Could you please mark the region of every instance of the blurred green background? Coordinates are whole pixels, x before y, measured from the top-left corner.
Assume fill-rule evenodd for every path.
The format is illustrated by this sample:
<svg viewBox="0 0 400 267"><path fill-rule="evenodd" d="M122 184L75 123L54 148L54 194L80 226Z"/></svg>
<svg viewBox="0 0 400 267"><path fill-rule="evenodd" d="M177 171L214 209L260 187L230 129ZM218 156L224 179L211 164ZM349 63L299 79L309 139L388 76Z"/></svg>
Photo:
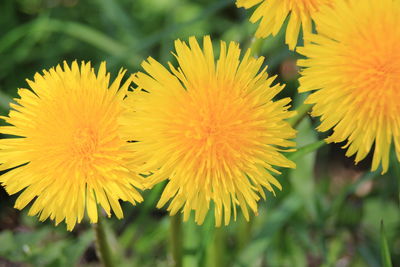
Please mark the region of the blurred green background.
<svg viewBox="0 0 400 267"><path fill-rule="evenodd" d="M386 241L394 266L400 266L400 219L399 194L400 166L393 153L391 168L383 177L377 172L369 173L370 157L355 167L352 159L345 158L339 144L326 146L306 155L299 153L291 155L298 165L296 170L285 171L278 178L283 186L283 192L278 192L276 198L267 193L267 202L260 202L259 214L248 223L241 217L227 227L214 230L212 215L208 217L203 226L196 226L192 219L183 224L184 266L383 266L382 250ZM0 115L7 114L10 100L16 96L17 88L27 86L25 79L31 79L35 72L55 66L65 60L90 60L96 68L103 60L107 61L109 71L116 73L122 66L132 73L138 71L142 60L151 56L164 63L172 59L173 41L177 38L185 40L192 34L200 38L208 33L217 45L219 40L240 42L243 48L250 46L256 26L247 21L251 12L236 8L233 0L1 0L0 8ZM100 266L99 260L95 252L93 228L85 221L72 232L65 231L65 224L56 227L49 221L40 224L35 217L27 217L27 208L21 212L13 209L16 196L9 196L0 188L0 266ZM123 205L125 216L124 220L105 219L108 238L112 246L118 266L172 266L170 247L170 220L165 210L156 210L155 205L163 187L162 183L150 191L144 191L145 202L135 207L128 204ZM298 72L296 65L297 55L286 48L282 31L276 38L269 38L262 42L259 54L265 56L271 74L278 74L278 81L288 85L280 97L291 96L295 107L300 105L305 96L296 94ZM325 137L314 130L319 120L306 117L297 127L299 131L297 141L300 147L313 143ZM386 230L380 231L382 219Z"/></svg>

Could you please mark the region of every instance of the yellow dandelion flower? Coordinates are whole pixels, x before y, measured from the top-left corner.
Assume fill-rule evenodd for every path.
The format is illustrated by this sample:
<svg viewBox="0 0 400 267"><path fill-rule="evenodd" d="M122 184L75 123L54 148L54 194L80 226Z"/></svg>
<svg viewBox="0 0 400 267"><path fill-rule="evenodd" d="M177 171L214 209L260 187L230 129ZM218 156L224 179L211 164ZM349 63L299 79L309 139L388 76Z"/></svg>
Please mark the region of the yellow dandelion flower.
<svg viewBox="0 0 400 267"><path fill-rule="evenodd" d="M229 224L232 209L236 219L236 205L240 206L246 219L249 219L248 207L257 214L257 202L261 196L265 198L264 188L273 192L272 184L281 190L281 185L269 172L279 173L274 166L285 167L295 167L293 163L280 153L283 149L293 146L294 142L287 140L295 137L295 130L284 120L294 113L288 111L290 98L271 101L284 87L280 85L271 86L275 78L269 77L265 70L260 71L263 61L262 57L257 59L250 56L250 50L240 59L241 52L238 44L221 42L219 60L215 63L211 39L207 35L204 39L202 49L194 37L189 38L189 45L179 40L175 41L176 57L179 65L178 70L170 64L170 72L151 57L141 65L148 74L138 72L133 79L138 88L127 98L128 103L132 100L131 109L124 118L125 123L130 125L132 136L139 142L134 143L138 156L144 163L143 170L154 173L149 177L151 186L166 179L169 180L158 203L158 209L170 201L168 209L172 216L181 210L186 221L190 215L191 210L195 210L195 220L198 224L202 223L210 207L210 202L214 202L216 225L220 226L223 216L225 224Z"/></svg>
<svg viewBox="0 0 400 267"><path fill-rule="evenodd" d="M243 7L248 9L259 4L259 5L249 20L254 23L261 20L259 27L256 33L256 37L260 38L264 38L271 35L275 36L280 30L289 14L290 14L290 19L289 19L286 31L286 42L291 50L295 49L300 31L301 27L304 36L308 35L312 33L312 25L314 16L322 6L330 5L331 0L237 0L236 4L239 7Z"/></svg>
<svg viewBox="0 0 400 267"><path fill-rule="evenodd" d="M321 116L322 122L318 129L323 132L333 128L333 134L326 140L330 142L341 142L347 140L347 157L356 154L355 161L358 162L366 157L374 143L374 153L372 165L372 170L376 170L382 163L383 172L387 171L389 164L389 154L392 141L394 142L398 160L400 157L400 28L400 1L386 0L375 0L361 1L341 0L336 2L335 9L323 9L316 19L319 34L310 36L311 43L298 51L309 58L298 62L300 66L306 67L302 73L300 92L315 91L307 98L306 103L314 104L312 116Z"/></svg>
<svg viewBox="0 0 400 267"><path fill-rule="evenodd" d="M80 68L75 61L70 68L64 61L63 70L60 66L34 75L34 81L27 81L31 89L19 89L16 104L11 104L11 110L8 117L2 117L10 126L0 127L0 133L14 136L14 138L0 139L0 170L12 169L0 177L0 181L9 194L14 194L23 191L16 201L15 207L22 210L29 202L34 201L28 215L38 215L41 221L50 217L57 224L65 219L68 229L70 230L83 219L85 208L92 223L98 222L97 203L101 205L109 217L111 208L117 217L121 218L123 214L118 199L134 203L143 199L133 186L141 188L141 181L130 168L133 156L129 148L130 144L119 136L122 129L119 118L124 109L122 101L131 82L130 78L119 88L125 71L120 71L114 82L109 86L110 75L106 71L105 63L101 63L97 77L89 63L82 63Z"/></svg>

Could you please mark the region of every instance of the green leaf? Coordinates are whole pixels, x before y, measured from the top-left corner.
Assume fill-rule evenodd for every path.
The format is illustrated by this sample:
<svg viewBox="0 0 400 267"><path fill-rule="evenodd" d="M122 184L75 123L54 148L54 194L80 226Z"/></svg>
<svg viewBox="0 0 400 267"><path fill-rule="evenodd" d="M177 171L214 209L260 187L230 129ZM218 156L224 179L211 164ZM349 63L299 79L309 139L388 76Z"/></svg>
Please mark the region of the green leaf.
<svg viewBox="0 0 400 267"><path fill-rule="evenodd" d="M390 256L390 252L386 236L383 220L381 222L381 227L380 232L381 236L380 240L381 252L382 265L385 267L392 267L391 257Z"/></svg>
<svg viewBox="0 0 400 267"><path fill-rule="evenodd" d="M94 232L93 230L89 230L79 235L79 236L77 240L72 240L70 241L68 246L64 249L64 253L66 260L66 266L75 266L78 262L89 245L94 241L95 237Z"/></svg>
<svg viewBox="0 0 400 267"><path fill-rule="evenodd" d="M178 24L174 24L167 27L149 36L142 40L141 45L137 48L140 50L153 46L160 42L165 38L169 37L176 33L181 33L184 28L190 28L194 24L200 21L207 19L222 9L232 4L232 0L223 0L219 1L213 1L210 5L205 7L197 16L190 20Z"/></svg>
<svg viewBox="0 0 400 267"><path fill-rule="evenodd" d="M299 199L298 195L291 194L285 199L281 205L277 206L274 210L270 210L270 212L265 224L248 246L241 252L235 266L253 266L260 258L268 248L271 243L273 238L289 220L294 213L299 210L301 206L301 202Z"/></svg>
<svg viewBox="0 0 400 267"><path fill-rule="evenodd" d="M155 207L160 197L165 186L165 182L158 184L150 191L144 193L144 197L146 200L141 206L141 207L138 211L139 213L133 222L129 224L118 239L119 244L125 249L131 247L135 243L135 239L139 232L143 232L143 226L150 218L150 214L151 210Z"/></svg>
<svg viewBox="0 0 400 267"><path fill-rule="evenodd" d="M5 111L9 110L9 104L12 100L13 99L6 94L1 91L0 92L0 108L5 110Z"/></svg>
<svg viewBox="0 0 400 267"><path fill-rule="evenodd" d="M288 254L287 260L289 261L288 265L291 266L299 266L297 267L303 266L307 266L307 260L306 255L307 257L307 251L305 247L303 246L299 246L299 241L295 236L295 235L291 233L287 234L286 232L285 237L285 241L287 248L287 256Z"/></svg>
<svg viewBox="0 0 400 267"><path fill-rule="evenodd" d="M341 233L337 233L333 239L329 241L326 262L322 267L335 266L335 262L336 264L340 258L344 245L343 240L347 238Z"/></svg>
<svg viewBox="0 0 400 267"><path fill-rule="evenodd" d="M96 0L96 1L101 9L103 16L110 22L115 25L117 29L124 31L124 34L129 34L133 38L134 36L138 36L138 25L136 25L123 7L121 7L121 3L116 0Z"/></svg>
<svg viewBox="0 0 400 267"><path fill-rule="evenodd" d="M0 41L0 52L4 52L6 50L11 48L23 38L27 36L31 37L33 36L40 36L45 33L60 32L87 43L98 49L103 51L114 57L121 58L131 65L138 66L142 59L135 54L132 48L125 44L111 38L106 34L92 27L78 22L66 21L49 18L45 16L42 16L33 21L22 25L8 32ZM37 40L41 38L36 37Z"/></svg>
<svg viewBox="0 0 400 267"><path fill-rule="evenodd" d="M11 261L19 261L30 262L35 256L42 248L42 246L38 244L51 232L51 228L43 228L35 231L29 232L20 232L14 233L7 231L1 233L0 238L0 257L3 257Z"/></svg>
<svg viewBox="0 0 400 267"><path fill-rule="evenodd" d="M300 200L304 205L311 220L315 220L317 215L315 191L314 166L315 160L315 149L320 147L321 143L320 141L315 142L317 139L315 132L312 127L310 120L307 118L302 121L299 126L299 132L295 142L299 145L311 143L311 147L307 145L309 148L304 149L304 147L300 149L302 151L300 155L294 158L297 168L290 171L289 175L291 184L292 184L294 193L298 195Z"/></svg>
<svg viewBox="0 0 400 267"><path fill-rule="evenodd" d="M95 29L91 27L80 23L74 22L57 20L53 19L48 20L49 25L48 29L55 31L64 33L87 43L113 56L121 58L122 57L127 57L128 60L133 60L136 64L139 63L139 60L126 45L115 40L111 38L106 34Z"/></svg>
<svg viewBox="0 0 400 267"><path fill-rule="evenodd" d="M0 256L3 257L7 256L8 253L14 251L18 246L13 237L13 235L11 231L2 231L4 232L0 233L0 244L2 244L0 247Z"/></svg>
<svg viewBox="0 0 400 267"><path fill-rule="evenodd" d="M14 47L15 44L21 39L26 36L33 27L39 20L40 19L37 19L33 21L14 28L5 34L4 34L0 40L0 53L4 53L7 49Z"/></svg>

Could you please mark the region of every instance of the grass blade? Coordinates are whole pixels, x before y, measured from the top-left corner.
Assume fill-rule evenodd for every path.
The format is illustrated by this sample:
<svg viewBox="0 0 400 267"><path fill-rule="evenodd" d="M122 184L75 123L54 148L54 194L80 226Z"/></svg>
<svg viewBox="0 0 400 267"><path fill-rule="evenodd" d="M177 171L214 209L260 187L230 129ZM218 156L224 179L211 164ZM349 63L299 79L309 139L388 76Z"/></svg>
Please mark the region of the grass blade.
<svg viewBox="0 0 400 267"><path fill-rule="evenodd" d="M381 225L380 236L381 234L380 240L381 252L382 266L385 267L392 267L390 252L387 241L384 225L383 220L381 221Z"/></svg>

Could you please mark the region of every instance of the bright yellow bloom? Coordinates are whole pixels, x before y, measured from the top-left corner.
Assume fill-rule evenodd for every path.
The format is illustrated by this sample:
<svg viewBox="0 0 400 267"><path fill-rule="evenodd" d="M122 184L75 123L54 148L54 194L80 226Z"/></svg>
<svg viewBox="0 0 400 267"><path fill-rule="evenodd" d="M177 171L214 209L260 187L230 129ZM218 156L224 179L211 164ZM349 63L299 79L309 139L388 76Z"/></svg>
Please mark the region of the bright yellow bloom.
<svg viewBox="0 0 400 267"><path fill-rule="evenodd" d="M21 209L33 200L29 215L39 215L41 221L49 217L58 224L65 219L68 229L72 230L77 222L81 221L84 215L85 207L92 223L97 222L97 202L101 205L110 217L110 208L120 219L123 215L118 199L134 203L143 199L133 186L141 187L140 178L129 168L134 157L130 151L128 140L122 139L119 132L123 130L118 120L124 109L122 101L131 82L130 78L119 88L125 71L120 71L115 81L109 86L110 75L106 71L105 63L101 63L97 77L89 63L82 63L81 67L74 61L71 68L64 62L63 69L59 66L34 76L34 81L27 81L31 89L18 89L19 98L15 100L18 104L11 104L12 109L9 113L9 117L1 117L12 126L0 126L0 133L16 136L13 138L0 140L0 170L15 168L0 177L0 181L9 193L13 194L23 190L14 207Z"/></svg>
<svg viewBox="0 0 400 267"><path fill-rule="evenodd" d="M290 139L295 136L295 130L284 120L293 114L288 111L290 99L286 98L273 102L272 100L284 87L280 85L271 86L275 78L269 78L265 70L260 71L264 58L251 58L249 50L240 61L240 50L238 44L221 42L219 60L215 63L212 44L209 37L204 37L202 50L194 36L189 41L189 45L179 40L175 41L176 56L179 66L177 70L170 64L170 72L151 57L141 65L148 74L138 72L133 79L138 88L126 99L131 102L131 112L126 116L125 123L130 125L138 156L145 164L142 170L154 173L149 177L151 185L169 179L158 205L159 209L171 200L168 210L173 215L183 208L184 220L188 220L191 210L195 210L195 221L201 225L213 201L215 209L216 226L220 226L223 216L225 224L229 223L232 210L236 219L236 205L240 206L246 219L249 219L248 207L257 214L257 202L261 196L265 198L264 188L274 193L272 185L282 189L279 183L269 172L279 173L274 166L285 167L294 167L294 163L285 158L280 152L285 148L295 145Z"/></svg>
<svg viewBox="0 0 400 267"><path fill-rule="evenodd" d="M315 15L321 7L329 5L332 0L237 0L236 4L239 7L243 7L247 9L259 4L260 4L256 9L250 19L251 23L255 23L260 20L261 20L259 27L256 33L256 37L260 38L264 38L271 35L275 36L280 30L284 23L286 18L290 13L290 17L286 31L286 42L291 50L295 49L298 39L300 28L302 28L303 35L306 36L312 33L312 23Z"/></svg>
<svg viewBox="0 0 400 267"><path fill-rule="evenodd" d="M325 9L315 18L319 34L310 37L311 43L298 51L309 58L298 62L300 66L307 67L302 73L300 92L317 90L308 97L306 103L314 104L312 115L321 117L322 122L318 129L323 132L333 128L333 134L326 140L330 142L341 142L347 140L347 156L357 155L354 161L358 162L366 157L374 143L374 153L372 165L372 170L376 170L382 163L383 173L387 171L389 163L389 151L393 140L398 159L400 159L400 22L400 1L386 0L368 0L364 1L346 0L336 1L336 10Z"/></svg>

